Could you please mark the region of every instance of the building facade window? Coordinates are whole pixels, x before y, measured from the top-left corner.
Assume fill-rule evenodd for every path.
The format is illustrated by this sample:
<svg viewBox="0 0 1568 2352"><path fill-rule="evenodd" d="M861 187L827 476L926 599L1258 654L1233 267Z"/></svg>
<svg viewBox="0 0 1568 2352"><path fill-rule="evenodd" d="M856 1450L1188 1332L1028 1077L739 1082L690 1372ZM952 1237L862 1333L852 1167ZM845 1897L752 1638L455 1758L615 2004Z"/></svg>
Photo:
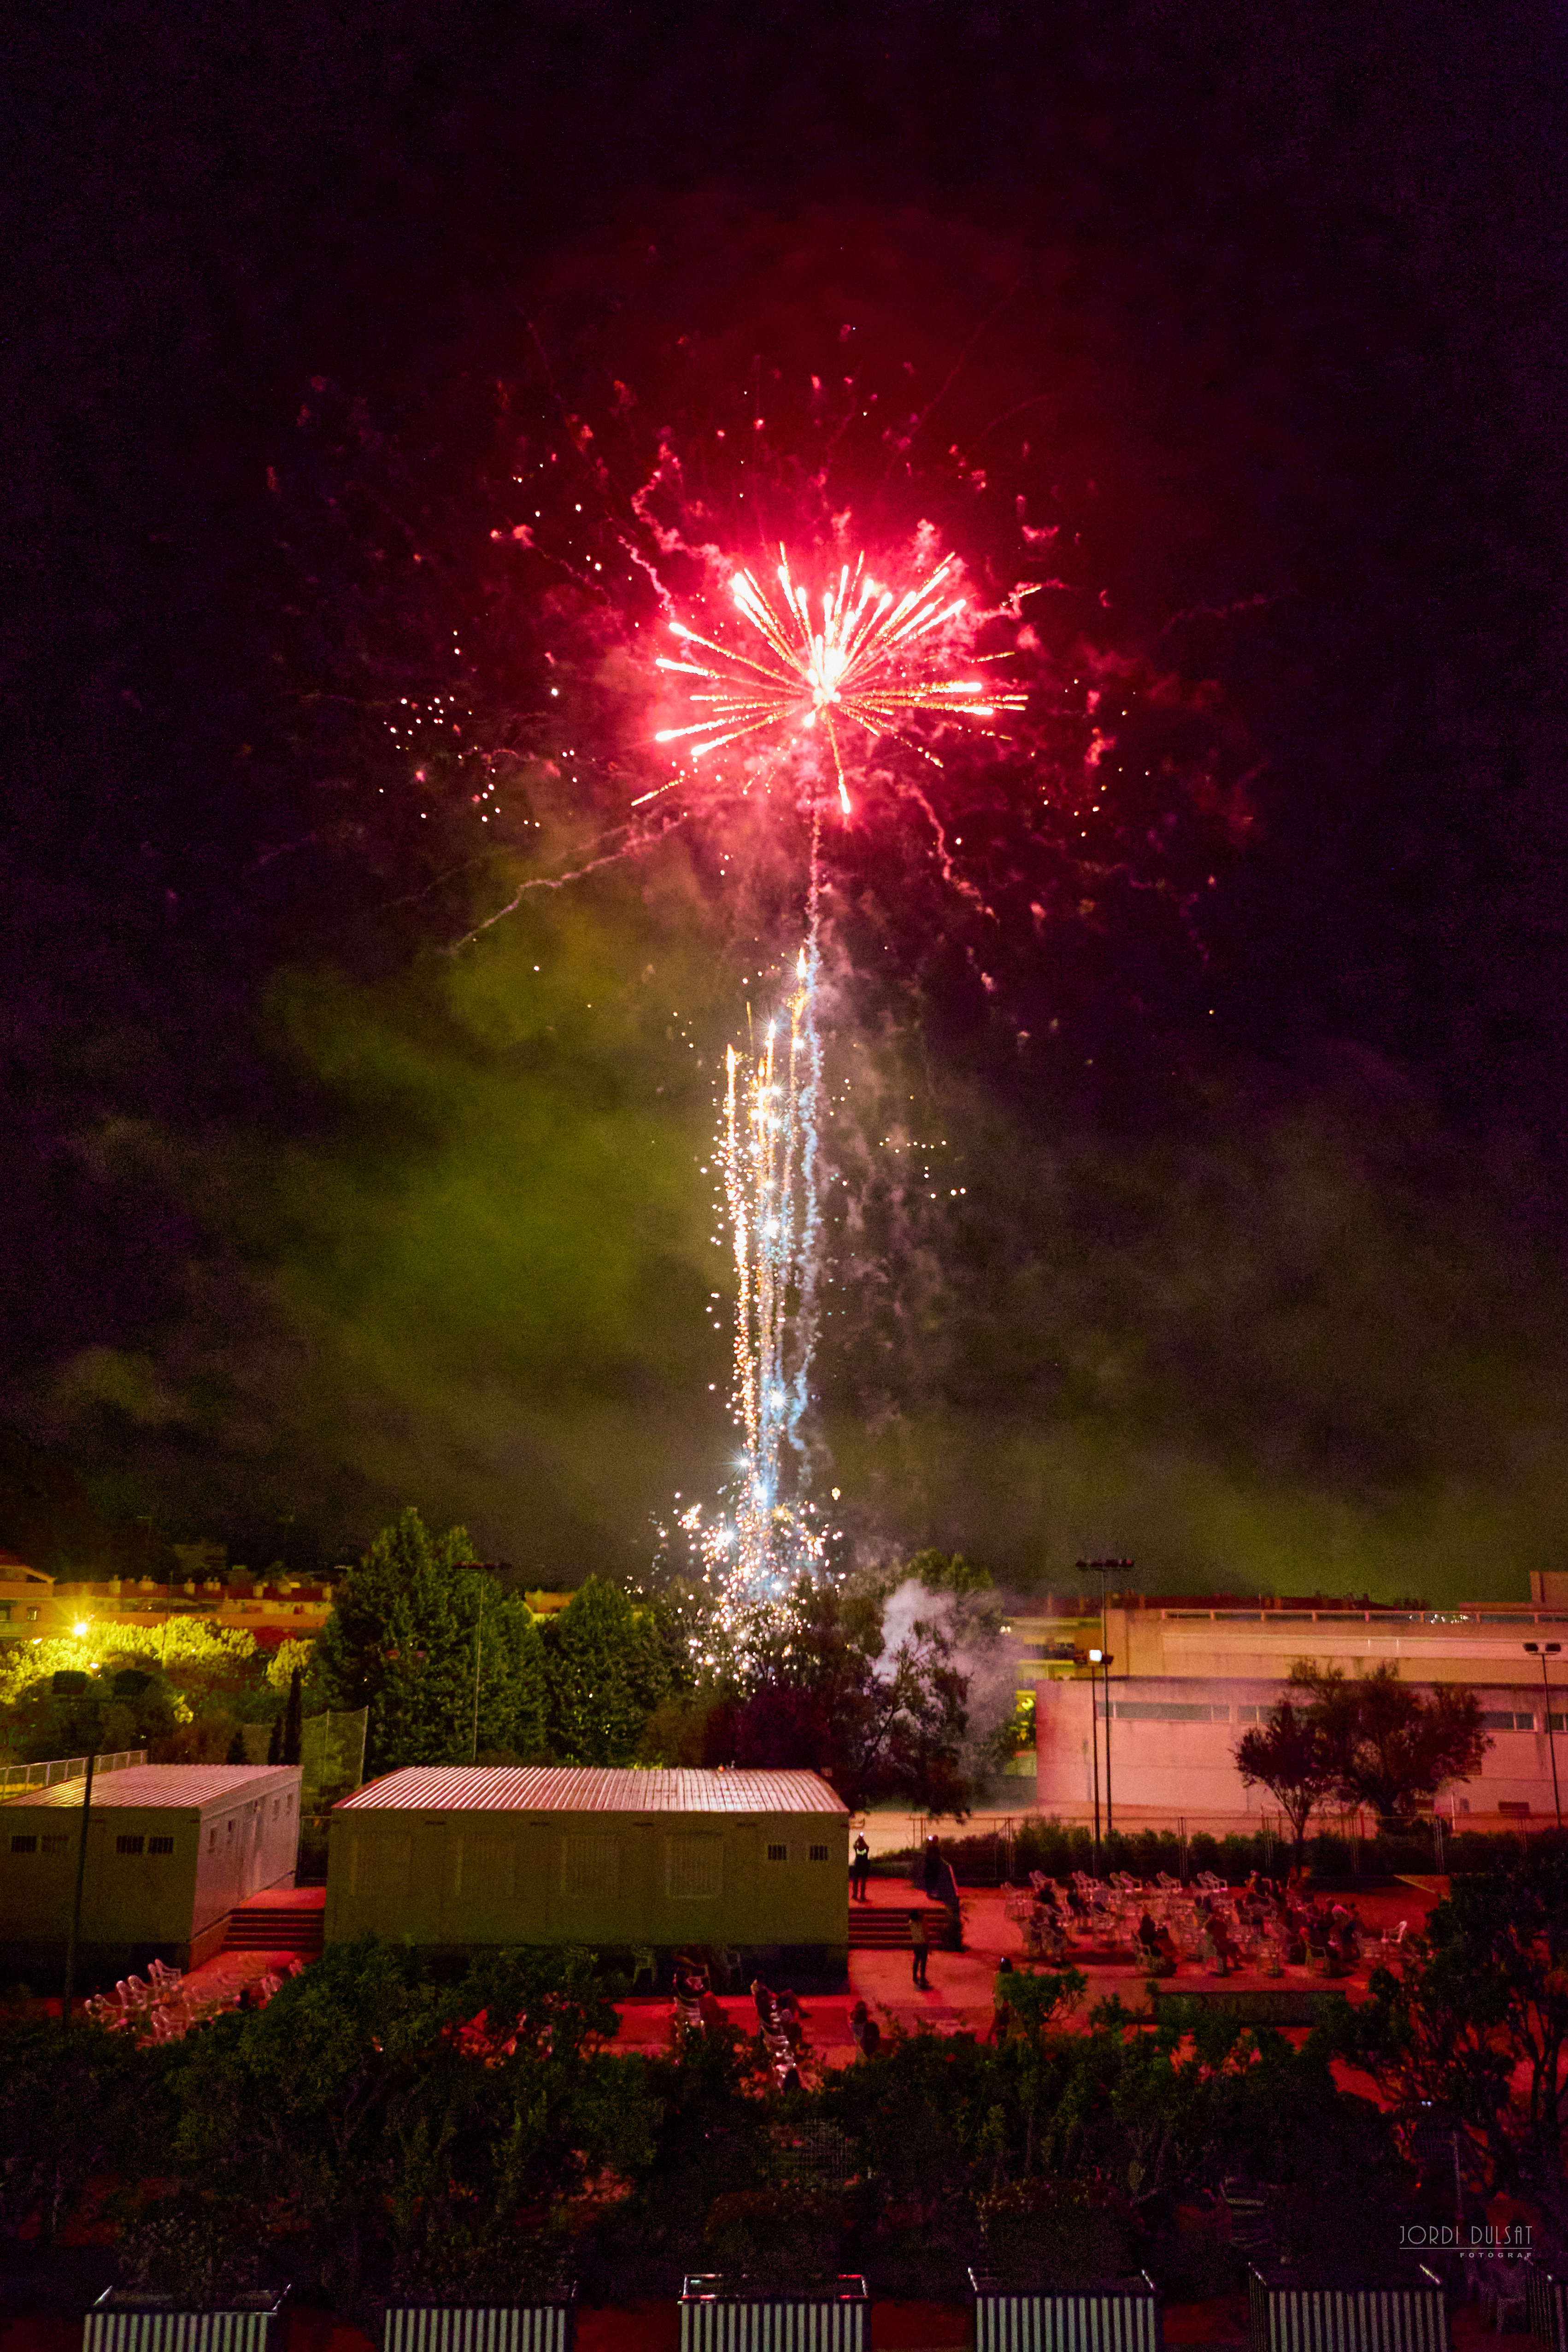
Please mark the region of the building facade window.
<svg viewBox="0 0 1568 2352"><path fill-rule="evenodd" d="M36 1835L15 1834L10 1841L10 1850L13 1854L31 1854L37 1851L37 1840Z"/></svg>
<svg viewBox="0 0 1568 2352"><path fill-rule="evenodd" d="M787 1844L782 1843L769 1843L766 1848L766 1861L770 1864L785 1864L789 1858L789 1849Z"/></svg>
<svg viewBox="0 0 1568 2352"><path fill-rule="evenodd" d="M714 1835L694 1834L667 1838L665 1852L666 1895L674 1899L716 1899L723 1892L723 1838Z"/></svg>
<svg viewBox="0 0 1568 2352"><path fill-rule="evenodd" d="M457 1892L485 1892L497 1898L510 1899L514 1896L516 1882L516 1841L509 1835L491 1832L463 1834L457 1843L455 1880Z"/></svg>
<svg viewBox="0 0 1568 2352"><path fill-rule="evenodd" d="M812 1843L809 1851L809 1860L813 1863L827 1863L830 1858L830 1849L826 1843Z"/></svg>
<svg viewBox="0 0 1568 2352"><path fill-rule="evenodd" d="M174 1850L174 1838L171 1835L151 1835L147 1842L147 1851L149 1854L172 1855Z"/></svg>
<svg viewBox="0 0 1568 2352"><path fill-rule="evenodd" d="M120 1833L116 1839L116 1853L121 1855L141 1855L144 1851L145 1843L144 1835L138 1833Z"/></svg>
<svg viewBox="0 0 1568 2352"><path fill-rule="evenodd" d="M46 1834L42 1840L42 1852L47 1856L62 1856L68 1851L69 1841L66 1834Z"/></svg>
<svg viewBox="0 0 1568 2352"><path fill-rule="evenodd" d="M355 1890L361 1893L387 1896L404 1896L408 1894L412 1857L412 1838L406 1835L381 1835L359 1841L355 1852Z"/></svg>
<svg viewBox="0 0 1568 2352"><path fill-rule="evenodd" d="M620 1841L613 1836L591 1833L562 1837L560 1853L560 1889L564 1895L582 1898L614 1897L620 1893Z"/></svg>

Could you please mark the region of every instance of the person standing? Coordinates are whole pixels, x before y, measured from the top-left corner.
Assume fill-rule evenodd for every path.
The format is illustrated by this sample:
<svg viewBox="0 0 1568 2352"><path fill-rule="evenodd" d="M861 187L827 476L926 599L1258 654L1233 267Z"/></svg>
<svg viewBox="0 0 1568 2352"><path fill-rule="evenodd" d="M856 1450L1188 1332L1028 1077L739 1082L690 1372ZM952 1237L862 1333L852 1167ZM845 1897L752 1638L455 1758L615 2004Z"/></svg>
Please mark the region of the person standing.
<svg viewBox="0 0 1568 2352"><path fill-rule="evenodd" d="M852 1850L852 1892L854 1899L862 1902L867 1900L867 1884L871 1853L862 1828L857 1834Z"/></svg>
<svg viewBox="0 0 1568 2352"><path fill-rule="evenodd" d="M908 1915L910 1944L912 1948L913 1984L915 1989L928 1989L927 1978L928 1941L925 1913L918 1909L911 1909Z"/></svg>
<svg viewBox="0 0 1568 2352"><path fill-rule="evenodd" d="M986 2038L988 2042L999 2045L1007 2040L1012 2021L1010 2001L1011 1981L1014 1972L1012 1960L1004 1955L998 1962L993 1987L993 2019Z"/></svg>
<svg viewBox="0 0 1568 2352"><path fill-rule="evenodd" d="M962 1919L958 1885L951 1863L945 1856L938 1860L935 1886L927 1889L947 1912L946 1948L951 1950L963 1949Z"/></svg>

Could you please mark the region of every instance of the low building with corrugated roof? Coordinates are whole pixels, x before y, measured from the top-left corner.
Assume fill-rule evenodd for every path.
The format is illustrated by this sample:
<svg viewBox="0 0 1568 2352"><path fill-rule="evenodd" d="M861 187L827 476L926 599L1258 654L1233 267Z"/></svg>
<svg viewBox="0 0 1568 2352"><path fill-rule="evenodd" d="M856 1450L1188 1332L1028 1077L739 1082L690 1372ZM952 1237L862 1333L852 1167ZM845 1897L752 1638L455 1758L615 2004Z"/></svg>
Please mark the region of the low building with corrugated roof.
<svg viewBox="0 0 1568 2352"><path fill-rule="evenodd" d="M848 1946L848 1810L824 1780L810 1770L416 1766L370 1783L339 1803L330 1813L326 1931L329 1943L370 1933L450 1952L507 1945L568 1946L668 1955L682 1948L736 1951L745 1966L786 1967L798 1979L842 1976Z"/></svg>
<svg viewBox="0 0 1568 2352"><path fill-rule="evenodd" d="M298 1845L300 1768L157 1763L96 1774L91 1790L80 1933L83 1976L144 1967L154 1956L181 1968L194 1966L221 1948L235 1906L267 1887L291 1883ZM85 1778L76 1777L0 1801L0 1964L26 1973L63 1963L78 1873Z"/></svg>

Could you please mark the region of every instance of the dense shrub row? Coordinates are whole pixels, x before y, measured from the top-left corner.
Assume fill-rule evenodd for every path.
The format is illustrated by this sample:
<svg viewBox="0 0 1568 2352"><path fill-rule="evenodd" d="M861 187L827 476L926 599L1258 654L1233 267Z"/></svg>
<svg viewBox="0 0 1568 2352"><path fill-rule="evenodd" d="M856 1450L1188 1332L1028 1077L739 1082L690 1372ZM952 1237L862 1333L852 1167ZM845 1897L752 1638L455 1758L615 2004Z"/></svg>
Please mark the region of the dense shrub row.
<svg viewBox="0 0 1568 2352"><path fill-rule="evenodd" d="M1445 1826L1440 1853L1429 1830L1406 1836L1385 1835L1358 1839L1325 1832L1306 1840L1303 1858L1310 1873L1325 1879L1442 1873L1467 1874L1512 1867L1520 1859L1521 1838L1518 1832L1448 1832ZM1162 1872L1179 1878L1209 1872L1236 1885L1255 1871L1281 1876L1293 1864L1291 1842L1260 1832L1248 1836L1193 1832L1185 1843L1172 1831L1113 1832L1101 1836L1100 1868L1148 1879ZM1054 1878L1094 1868L1094 1843L1091 1829L1053 1820L1029 1820L1019 1823L1010 1842L995 1832L956 1833L938 1842L962 1884L998 1884L1010 1866L1015 1878L1037 1869ZM1531 1848L1554 1842L1555 1831L1538 1830L1528 1842ZM915 1860L912 1850L894 1859L905 1868Z"/></svg>
<svg viewBox="0 0 1568 2352"><path fill-rule="evenodd" d="M615 2014L588 1957L505 1952L445 1982L409 1951L371 1942L332 1949L258 2014L230 2014L181 2044L145 2046L14 2009L0 2030L0 2264L96 2226L120 2274L203 2295L287 2276L306 2294L366 2318L394 2294L525 2293L570 2274L591 2300L674 2293L685 2270L729 2266L783 2282L839 2266L869 2270L883 2292L959 2295L967 2263L1080 2275L1145 2263L1175 2293L1223 2286L1236 2267L1211 2215L1221 2176L1249 2168L1282 2185L1291 2229L1304 2239L1328 2226L1323 2188L1353 2162L1364 2201L1397 2204L1409 2187L1377 2108L1336 2089L1326 2056L1210 2013L1140 2029L1113 2005L1071 2032L1053 2022L1082 1995L1081 1979L1044 1982L1002 2044L889 2030L882 2053L785 2098L773 2090L761 2046L729 2030L653 2059L606 2048Z"/></svg>

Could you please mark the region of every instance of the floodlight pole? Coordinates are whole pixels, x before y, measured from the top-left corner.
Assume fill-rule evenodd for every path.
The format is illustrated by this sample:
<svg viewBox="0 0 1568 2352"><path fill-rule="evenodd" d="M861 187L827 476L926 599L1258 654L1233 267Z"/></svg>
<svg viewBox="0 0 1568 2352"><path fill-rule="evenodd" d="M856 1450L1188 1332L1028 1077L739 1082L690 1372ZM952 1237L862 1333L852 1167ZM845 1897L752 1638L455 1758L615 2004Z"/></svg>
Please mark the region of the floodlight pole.
<svg viewBox="0 0 1568 2352"><path fill-rule="evenodd" d="M1531 1643L1523 1645L1526 1652L1539 1656L1542 1669L1545 1699L1546 1724L1551 1759L1557 1828L1562 1831L1563 1820L1558 1771L1556 1761L1547 1664L1547 1656L1559 1654L1562 1646L1559 1643Z"/></svg>
<svg viewBox="0 0 1568 2352"><path fill-rule="evenodd" d="M1101 1847L1098 1707L1097 1691L1098 1678L1098 1654L1091 1652L1091 1722L1093 1772L1093 1874L1097 1880L1100 1875Z"/></svg>
<svg viewBox="0 0 1568 2352"><path fill-rule="evenodd" d="M1113 1572L1125 1575L1134 1570L1134 1563L1132 1559L1106 1558L1080 1560L1074 1564L1080 1571L1087 1570L1099 1574L1102 1583L1102 1633L1101 1657L1106 1662L1105 1734L1105 1824L1107 1838L1111 1833L1113 1825L1111 1784L1111 1762L1108 1628L1108 1578Z"/></svg>
<svg viewBox="0 0 1568 2352"><path fill-rule="evenodd" d="M74 1983L85 1880L89 1815L96 1752L90 1748L87 1756L83 1801L81 1808L78 1862L71 1918L68 1939L62 2003L62 2031L68 2030L74 1992Z"/></svg>

